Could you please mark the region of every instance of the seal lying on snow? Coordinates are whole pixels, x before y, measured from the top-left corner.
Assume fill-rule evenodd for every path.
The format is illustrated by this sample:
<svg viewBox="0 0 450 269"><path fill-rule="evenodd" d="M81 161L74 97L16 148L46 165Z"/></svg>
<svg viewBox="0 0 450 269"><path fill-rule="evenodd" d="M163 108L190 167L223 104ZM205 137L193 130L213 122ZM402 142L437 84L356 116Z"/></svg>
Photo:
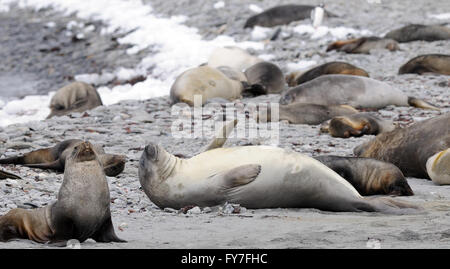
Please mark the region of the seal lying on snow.
<svg viewBox="0 0 450 269"><path fill-rule="evenodd" d="M97 91L90 85L83 82L74 82L58 90L52 98L50 104L51 113L49 114L47 118L50 118L54 116L61 116L69 114L73 112L83 112L95 108L95 107L103 105L100 97Z"/></svg>
<svg viewBox="0 0 450 269"><path fill-rule="evenodd" d="M244 28L251 28L255 26L272 27L274 26L288 24L295 21L306 19L311 17L311 12L317 7L308 5L282 5L271 8L249 18L245 23ZM325 14L330 17L335 17L337 16L327 11L325 11Z"/></svg>
<svg viewBox="0 0 450 269"><path fill-rule="evenodd" d="M446 40L450 39L450 28L444 26L436 25L431 25L411 24L395 30L388 32L385 36L385 38L393 39L399 42L407 42L419 40L427 41Z"/></svg>
<svg viewBox="0 0 450 269"><path fill-rule="evenodd" d="M16 238L29 239L40 243L66 241L70 239L76 239L82 242L89 238L93 239L98 242L125 242L116 236L111 218L110 207L110 197L108 185L102 165L96 153L93 145L88 142L82 142L75 147L67 159L63 182L59 191L57 201L43 208L29 210L21 209L13 209L5 215L0 217L0 241L6 241Z"/></svg>
<svg viewBox="0 0 450 269"><path fill-rule="evenodd" d="M0 159L0 164L18 164L33 168L50 169L62 172L65 168L66 158L70 155L74 148L84 142L78 139L69 139L71 140L66 140L55 145L54 147L41 149L27 153L22 156L18 156L2 159ZM122 155L106 154L104 151L102 146L98 145L93 145L104 168L104 170L107 176L117 176L124 170L126 159L126 157Z"/></svg>
<svg viewBox="0 0 450 269"><path fill-rule="evenodd" d="M446 75L450 75L450 55L436 54L429 54L425 55L421 55L414 58L410 60L405 64L401 66L398 73L400 74L413 73L421 74L429 72L442 74Z"/></svg>
<svg viewBox="0 0 450 269"><path fill-rule="evenodd" d="M290 89L281 96L280 103L284 105L297 102L301 103L325 105L338 105L345 104L357 108L382 108L389 105L404 106L413 106L422 108L439 110L434 106L429 104L422 100L413 97L409 97L401 91L393 87L386 83L369 78L359 76L345 75L324 75L296 87Z"/></svg>
<svg viewBox="0 0 450 269"><path fill-rule="evenodd" d="M362 195L375 195L379 194L390 195L403 195L408 196L414 194L407 181L401 171L393 164L369 158L348 157L334 156L328 155L330 156L318 156L314 158L333 170L353 185L354 188Z"/></svg>
<svg viewBox="0 0 450 269"><path fill-rule="evenodd" d="M396 41L392 39L383 38L375 37L362 37L362 38L346 40L344 41L338 41L334 42L328 46L326 50L327 52L333 50L342 51L348 53L362 53L366 54L370 53L370 50L375 49L387 49L391 51L399 50L399 47Z"/></svg>
<svg viewBox="0 0 450 269"><path fill-rule="evenodd" d="M369 77L368 73L364 70L348 63L342 62L331 62L320 65L309 70L305 72L293 72L286 77L286 81L290 87L293 87L309 81L323 75L334 74L354 75L359 76Z"/></svg>
<svg viewBox="0 0 450 269"><path fill-rule="evenodd" d="M392 163L399 167L406 177L429 178L437 184L450 184L450 112L446 114L416 123L406 128L398 128L391 132L383 133L379 135L372 140L355 148L354 152L357 156L374 158L380 160Z"/></svg>

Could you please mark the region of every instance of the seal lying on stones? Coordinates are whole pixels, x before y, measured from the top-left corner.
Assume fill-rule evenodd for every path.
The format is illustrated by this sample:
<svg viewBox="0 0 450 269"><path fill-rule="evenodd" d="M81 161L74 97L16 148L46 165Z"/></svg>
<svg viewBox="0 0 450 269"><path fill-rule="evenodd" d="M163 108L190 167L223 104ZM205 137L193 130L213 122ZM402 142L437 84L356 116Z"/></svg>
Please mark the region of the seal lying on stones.
<svg viewBox="0 0 450 269"><path fill-rule="evenodd" d="M357 147L354 150L355 155L362 157L368 157L392 163L401 169L405 176L430 179L437 184L450 184L450 112L436 117L418 122L408 127L395 129L394 131L380 134L372 140Z"/></svg>
<svg viewBox="0 0 450 269"><path fill-rule="evenodd" d="M385 38L393 39L399 42L408 42L420 40L427 41L446 40L450 39L450 28L444 26L438 25L431 25L411 24L398 29L393 30L389 32L385 35Z"/></svg>
<svg viewBox="0 0 450 269"><path fill-rule="evenodd" d="M395 126L392 121L388 120L384 120L377 117L369 113L363 113L365 112L348 115L340 116L333 117L328 124L328 125L320 129L323 131L325 130L329 132L331 136L336 137L347 138L351 136L357 137L365 135L376 135L385 132L389 132L395 129Z"/></svg>
<svg viewBox="0 0 450 269"><path fill-rule="evenodd" d="M173 104L180 102L183 102L193 106L195 96L197 95L202 97L202 105L208 100L214 98L223 98L230 101L240 98L244 88L243 82L228 78L225 74L216 69L209 66L201 66L187 70L177 77L170 90L170 97Z"/></svg>
<svg viewBox="0 0 450 269"><path fill-rule="evenodd" d="M311 17L311 12L317 7L309 5L292 5L282 5L271 8L249 18L245 23L244 28L251 28L255 26L272 27L274 26L288 24L294 21L302 20L307 19ZM325 11L326 16L331 17L335 17L337 16L327 11Z"/></svg>
<svg viewBox="0 0 450 269"><path fill-rule="evenodd" d="M227 148L217 148L206 151L188 159L180 159L169 153L158 145L152 143L146 146L140 160L139 169L139 177L141 185L151 201L161 208L181 208L187 205L208 206L214 206L226 202L237 203L248 208L288 208L292 207L301 208L314 208L331 211L377 211L393 213L405 213L416 207L402 202L384 197L374 197L370 198L362 197L351 184L317 160L292 151L270 146L250 146Z"/></svg>
<svg viewBox="0 0 450 269"><path fill-rule="evenodd" d="M33 168L50 169L62 172L65 170L66 158L70 155L74 148L84 142L78 139L69 139L56 144L54 147L41 149L27 153L22 156L18 156L0 159L0 164L18 164ZM104 170L107 176L117 176L124 170L126 159L126 157L122 155L106 154L104 151L102 146L98 145L93 145L104 168Z"/></svg>
<svg viewBox="0 0 450 269"><path fill-rule="evenodd" d="M279 105L279 120L286 120L290 123L295 124L303 124L316 125L326 121L336 116L343 115L350 115L359 112L354 108L347 105L342 105L328 106L312 104L296 103L285 105ZM258 122L268 122L272 121L272 117L271 119L272 112L269 106L266 110L262 109L258 112L257 117Z"/></svg>
<svg viewBox="0 0 450 269"><path fill-rule="evenodd" d="M450 55L436 54L427 54L425 55L421 55L414 58L410 60L405 64L401 66L398 73L400 74L413 73L421 74L429 72L433 73L437 73L446 75L450 75Z"/></svg>
<svg viewBox="0 0 450 269"><path fill-rule="evenodd" d="M369 158L348 157L334 156L318 156L314 158L330 168L345 179L362 195L376 195L380 194L385 195L409 196L414 194L403 174L395 165L385 162Z"/></svg>
<svg viewBox="0 0 450 269"><path fill-rule="evenodd" d="M50 104L51 113L49 114L47 118L50 118L54 116L61 116L69 114L73 112L83 112L95 108L95 107L103 105L100 97L98 93L95 88L88 84L83 82L74 82L70 84L59 89L52 98Z"/></svg>
<svg viewBox="0 0 450 269"><path fill-rule="evenodd" d="M16 175L3 170L0 170L0 180L5 179L20 179L22 178Z"/></svg>
<svg viewBox="0 0 450 269"><path fill-rule="evenodd" d="M282 94L280 100L280 104L284 105L297 102L301 103L325 105L338 105L345 104L357 108L382 108L389 105L404 106L413 106L421 108L439 110L438 108L422 100L413 97L409 97L401 91L383 82L369 78L359 76L345 75L324 75L293 88Z"/></svg>
<svg viewBox="0 0 450 269"><path fill-rule="evenodd" d="M285 85L284 76L280 68L274 64L269 62L259 62L245 70L245 75L247 79L248 84L252 86L252 91L255 91L256 88L260 89L258 93L263 94L279 93L283 91Z"/></svg>
<svg viewBox="0 0 450 269"><path fill-rule="evenodd" d="M250 54L245 50L237 47L229 46L225 46L227 47L219 48L215 49L211 54L208 59L207 65L211 67L216 68L222 66L227 66L233 68L237 70L242 71L259 62L264 61L257 57Z"/></svg>
<svg viewBox="0 0 450 269"><path fill-rule="evenodd" d="M334 42L328 46L326 50L327 52L333 50L342 51L348 53L362 53L366 54L370 53L370 50L375 49L386 49L392 51L399 50L399 47L396 41L392 39L383 38L373 37L364 37L360 38Z"/></svg>
<svg viewBox="0 0 450 269"><path fill-rule="evenodd" d="M93 145L88 142L82 142L75 147L67 159L63 182L59 191L57 201L45 207L31 210L19 209L13 209L5 215L0 217L0 241L6 241L16 238L29 239L41 243L66 241L70 239L76 239L82 242L90 238L98 242L126 242L115 235L110 212L110 197L108 185L102 164L98 158Z"/></svg>
<svg viewBox="0 0 450 269"><path fill-rule="evenodd" d="M290 87L293 87L309 81L323 75L334 74L353 75L360 76L369 77L369 74L364 70L348 63L335 61L337 62L331 62L320 65L309 70L305 72L293 72L286 77L286 81Z"/></svg>

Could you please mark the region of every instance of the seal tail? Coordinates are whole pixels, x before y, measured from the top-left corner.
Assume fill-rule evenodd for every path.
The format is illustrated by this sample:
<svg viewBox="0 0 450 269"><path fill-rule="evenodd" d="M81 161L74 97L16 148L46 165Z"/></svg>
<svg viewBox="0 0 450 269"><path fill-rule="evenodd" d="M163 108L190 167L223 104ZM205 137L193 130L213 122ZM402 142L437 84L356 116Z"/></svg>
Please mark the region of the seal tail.
<svg viewBox="0 0 450 269"><path fill-rule="evenodd" d="M374 210L375 211L390 214L411 214L418 213L423 210L422 208L413 204L403 201L397 199L393 199L388 197L364 197L365 200L370 203Z"/></svg>
<svg viewBox="0 0 450 269"><path fill-rule="evenodd" d="M418 107L416 108L428 109L435 110L439 111L440 109L437 107L423 100L413 97L408 97L408 104L411 106Z"/></svg>

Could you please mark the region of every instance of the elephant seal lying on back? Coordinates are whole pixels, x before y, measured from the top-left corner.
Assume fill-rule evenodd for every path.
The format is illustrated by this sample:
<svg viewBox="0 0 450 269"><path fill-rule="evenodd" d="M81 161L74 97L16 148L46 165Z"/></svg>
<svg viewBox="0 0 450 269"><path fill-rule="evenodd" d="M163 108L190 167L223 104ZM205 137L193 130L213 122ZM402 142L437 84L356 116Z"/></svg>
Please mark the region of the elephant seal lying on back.
<svg viewBox="0 0 450 269"><path fill-rule="evenodd" d="M436 25L431 25L411 24L395 30L388 32L385 36L385 38L393 39L399 42L408 42L420 40L427 41L446 40L450 39L450 28L444 26Z"/></svg>
<svg viewBox="0 0 450 269"><path fill-rule="evenodd" d="M430 72L442 74L446 75L450 75L450 55L436 54L429 54L425 55L421 55L414 58L410 60L402 66L400 68L398 74L414 73L421 74Z"/></svg>

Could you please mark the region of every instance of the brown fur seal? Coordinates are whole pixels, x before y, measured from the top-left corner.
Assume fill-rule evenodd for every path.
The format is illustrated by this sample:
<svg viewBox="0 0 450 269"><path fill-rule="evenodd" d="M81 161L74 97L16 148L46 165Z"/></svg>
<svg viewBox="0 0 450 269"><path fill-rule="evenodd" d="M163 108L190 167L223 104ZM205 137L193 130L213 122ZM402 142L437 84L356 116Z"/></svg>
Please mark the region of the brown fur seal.
<svg viewBox="0 0 450 269"><path fill-rule="evenodd" d="M450 28L444 26L436 25L431 25L411 24L395 30L388 32L385 36L385 38L393 39L399 42L407 42L419 40L427 41L446 40L450 39Z"/></svg>
<svg viewBox="0 0 450 269"><path fill-rule="evenodd" d="M331 62L320 65L309 70L305 72L294 72L286 76L286 81L290 87L293 87L314 79L320 76L330 74L337 74L352 75L369 77L368 73L364 70L348 63L335 61L337 62Z"/></svg>
<svg viewBox="0 0 450 269"><path fill-rule="evenodd" d="M51 113L49 114L47 118L50 118L54 116L61 116L69 114L73 112L83 112L94 108L103 104L99 95L95 88L90 85L83 82L74 82L58 90L52 98L50 104Z"/></svg>
<svg viewBox="0 0 450 269"><path fill-rule="evenodd" d="M98 158L94 148L88 141L77 145L67 159L63 182L59 191L57 201L43 208L29 210L21 209L13 209L5 215L0 217L0 241L6 241L16 238L27 239L42 243L66 241L70 239L76 239L83 242L90 237L98 242L125 242L116 236L111 218L110 207L110 197L108 185L102 165Z"/></svg>
<svg viewBox="0 0 450 269"><path fill-rule="evenodd" d="M0 159L0 164L17 164L24 165L28 167L46 169L50 169L63 172L65 168L66 158L70 155L74 148L84 141L77 139L69 139L71 140L66 140L55 145L54 147L41 149L27 153L22 156L18 156L2 159ZM122 155L106 154L104 151L102 146L98 145L93 145L98 155L99 160L102 162L105 172L107 176L118 176L124 169L126 158Z"/></svg>
<svg viewBox="0 0 450 269"><path fill-rule="evenodd" d="M5 179L21 179L20 177L16 175L5 171L0 169L0 180Z"/></svg>
<svg viewBox="0 0 450 269"><path fill-rule="evenodd" d="M357 108L382 108L389 105L404 106L412 106L429 109L439 110L438 108L422 100L413 97L409 97L401 91L384 82L365 77L348 75L324 75L290 89L282 94L279 102L283 105L294 103L301 103L325 105L341 105L345 104Z"/></svg>
<svg viewBox="0 0 450 269"><path fill-rule="evenodd" d="M173 104L180 102L183 102L193 106L195 96L198 95L202 97L202 105L208 100L214 98L223 98L230 101L240 98L244 88L244 86L242 82L228 78L225 74L215 68L208 66L201 66L187 70L177 77L170 90L170 97Z"/></svg>
<svg viewBox="0 0 450 269"><path fill-rule="evenodd" d="M405 64L401 66L398 73L400 74L413 73L421 74L429 72L442 74L446 75L450 75L450 55L436 54L429 54L425 55L421 55L414 58L410 60Z"/></svg>
<svg viewBox="0 0 450 269"><path fill-rule="evenodd" d="M391 51L399 50L399 47L396 41L392 39L383 38L373 37L364 37L360 38L334 42L328 46L326 50L327 52L333 50L342 51L348 53L362 53L366 54L370 53L370 50L375 49L387 49Z"/></svg>
<svg viewBox="0 0 450 269"><path fill-rule="evenodd" d="M240 71L243 71L249 67L264 60L250 54L245 50L237 47L229 46L221 48L216 48L211 54L208 59L207 65L213 68L217 68L221 66L227 66Z"/></svg>
<svg viewBox="0 0 450 269"><path fill-rule="evenodd" d="M370 141L355 148L354 152L357 156L374 158L380 160L392 163L399 167L406 177L412 177L432 179L436 184L450 184L450 112L440 116L426 120L418 122L406 128L399 128L394 131L380 134Z"/></svg>
<svg viewBox="0 0 450 269"><path fill-rule="evenodd" d="M285 86L284 76L280 68L274 64L269 62L260 62L244 70L246 75L248 84L252 86L251 87L254 92L257 87L259 94L264 94L279 93L283 91Z"/></svg>
<svg viewBox="0 0 450 269"><path fill-rule="evenodd" d="M351 136L358 137L365 135L376 135L380 133L387 132L394 130L395 126L392 121L388 120L384 120L377 117L369 113L357 113L355 114L340 116L333 117L327 125L329 125L321 129L322 131L327 130L331 136L336 137L347 138Z"/></svg>
<svg viewBox="0 0 450 269"><path fill-rule="evenodd" d="M244 28L251 28L255 26L272 27L274 26L288 24L294 21L302 20L307 19L311 17L311 12L317 7L309 5L292 5L282 5L271 8L249 18L245 23ZM327 11L324 13L329 17L335 17L337 16Z"/></svg>
<svg viewBox="0 0 450 269"><path fill-rule="evenodd" d="M348 157L334 156L318 156L314 158L330 168L349 182L362 195L388 195L409 196L414 194L403 174L396 166L390 163L384 162L369 158Z"/></svg>
<svg viewBox="0 0 450 269"><path fill-rule="evenodd" d="M279 120L286 120L290 123L295 124L303 124L316 125L328 120L336 116L341 115L348 115L358 113L358 110L350 106L346 105L326 106L313 104L294 103L286 105L279 105ZM257 119L260 122L271 122L271 110L269 106L266 110L259 111Z"/></svg>

